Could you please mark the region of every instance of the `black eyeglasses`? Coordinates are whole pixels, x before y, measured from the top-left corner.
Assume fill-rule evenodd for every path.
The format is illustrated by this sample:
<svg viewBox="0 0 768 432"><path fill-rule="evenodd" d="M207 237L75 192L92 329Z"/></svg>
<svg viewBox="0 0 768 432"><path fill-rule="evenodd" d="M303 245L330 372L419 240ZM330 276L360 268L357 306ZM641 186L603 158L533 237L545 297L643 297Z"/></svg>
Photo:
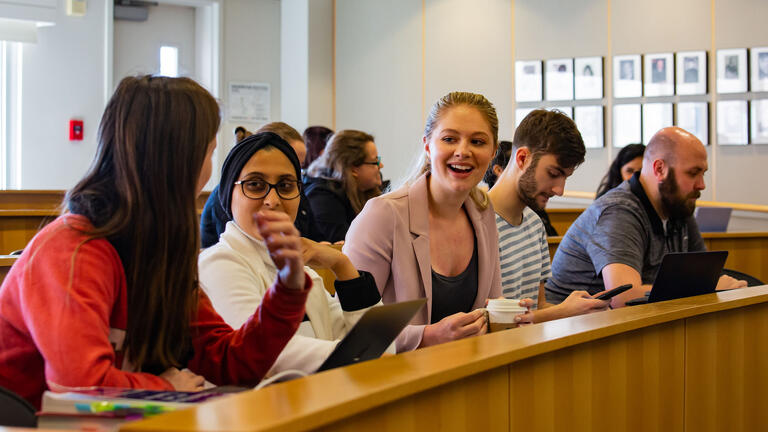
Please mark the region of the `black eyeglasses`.
<svg viewBox="0 0 768 432"><path fill-rule="evenodd" d="M376 165L376 166L380 167L381 165L381 156L377 156L376 161L374 162L363 162L362 164Z"/></svg>
<svg viewBox="0 0 768 432"><path fill-rule="evenodd" d="M280 198L290 200L299 197L300 193L300 189L299 182L295 180L282 180L275 184L270 183L263 180L241 180L234 183L236 185L240 185L243 193L247 198L256 200L265 198L270 192L274 188Z"/></svg>

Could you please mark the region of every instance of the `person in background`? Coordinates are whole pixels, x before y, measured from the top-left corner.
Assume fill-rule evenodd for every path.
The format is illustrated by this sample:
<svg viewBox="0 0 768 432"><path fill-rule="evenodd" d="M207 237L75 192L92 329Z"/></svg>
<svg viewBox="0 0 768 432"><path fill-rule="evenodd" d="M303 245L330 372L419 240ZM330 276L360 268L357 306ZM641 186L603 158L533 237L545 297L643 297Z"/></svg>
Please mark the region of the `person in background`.
<svg viewBox="0 0 768 432"><path fill-rule="evenodd" d="M246 137L251 135L251 132L250 132L242 126L237 126L234 131L235 140L235 144L236 144L241 141Z"/></svg>
<svg viewBox="0 0 768 432"><path fill-rule="evenodd" d="M43 391L95 386L188 391L201 390L205 379L217 385L253 386L261 380L300 324L312 282L304 270L300 238L287 215L267 209L251 215L262 237L267 239L269 254L277 269L271 288L243 326L235 331L223 321L199 287L197 261L199 242L195 200L210 176L221 110L213 97L191 79L145 76L123 78L104 111L99 130L99 142L94 162L84 177L67 193L64 205L69 210L39 232L29 243L0 288L0 386L11 389L39 408Z"/></svg>
<svg viewBox="0 0 768 432"><path fill-rule="evenodd" d="M645 145L641 144L629 144L621 149L611 165L608 171L601 181L596 194L596 198L600 197L623 182L631 178L634 173L640 171L642 167Z"/></svg>
<svg viewBox="0 0 768 432"><path fill-rule="evenodd" d="M397 351L404 351L486 333L486 321L483 309L487 300L501 296L501 281L499 265L498 238L494 214L486 193L477 187L488 167L498 145L498 120L494 106L482 95L464 92L452 92L439 99L432 108L428 116L421 145L423 149L415 169L404 185L392 192L369 201L349 229L343 249L356 267L373 274L384 304L426 298L428 303L396 339ZM528 300L522 305L530 306L532 302Z"/></svg>
<svg viewBox="0 0 768 432"><path fill-rule="evenodd" d="M321 126L312 126L305 129L303 135L304 141L307 147L307 154L302 163L302 168L305 169L323 153L329 138L333 135L333 131L327 127Z"/></svg>
<svg viewBox="0 0 768 432"><path fill-rule="evenodd" d="M663 257L666 253L704 251L705 245L693 215L696 202L705 186L704 175L708 168L706 148L695 136L677 126L662 129L652 137L645 151L642 168L629 179L596 200L579 216L566 233L556 252L552 265L552 276L546 283L547 302L560 303L575 290L585 290L592 295L630 283L633 288L612 298L612 307L621 307L629 300L643 296L651 287ZM717 289L743 288L747 284L725 275L720 278Z"/></svg>
<svg viewBox="0 0 768 432"><path fill-rule="evenodd" d="M513 143L509 141L500 141L499 146L489 167L484 176L484 181L489 189L493 187L501 173L506 167L511 157L512 151ZM540 218L544 226L547 236L558 236L558 233L551 223L545 208L541 209L532 209Z"/></svg>
<svg viewBox="0 0 768 432"><path fill-rule="evenodd" d="M250 318L251 312L261 303L279 269L269 258L268 247L250 215L264 209L285 213L292 220L298 215L301 184L299 159L286 142L273 132L262 132L247 138L231 150L224 164L219 186L229 220L219 242L201 253L199 259L200 283L218 313L234 328L239 328ZM331 269L336 277L335 285L337 297L331 297L326 290L321 277L309 268L305 268L313 282L306 306L307 317L269 371L267 376L287 370L300 370L306 373L314 373L336 346L339 340L354 324L366 310L380 301L380 295L370 273L357 271L346 256L336 249L303 239L305 263Z"/></svg>
<svg viewBox="0 0 768 432"><path fill-rule="evenodd" d="M383 166L374 141L374 137L364 132L355 130L342 130L334 134L330 139L322 155L309 166L304 180L305 186L305 193L310 202L316 225L324 237L323 240L333 243L343 241L350 225L369 199L381 194L380 189L382 181L380 171Z"/></svg>
<svg viewBox="0 0 768 432"><path fill-rule="evenodd" d="M226 222L231 219L221 205L217 185L209 195L200 218L200 227L202 239L202 247L207 248L217 243L221 234L225 231ZM267 132L274 132L290 145L301 161L306 155L307 149L301 135L291 126L283 122L272 122L261 127L256 133ZM303 237L318 241L325 240L315 223L310 204L302 190L301 192L298 215L293 222Z"/></svg>
<svg viewBox="0 0 768 432"><path fill-rule="evenodd" d="M549 249L543 224L533 211L544 208L550 196L563 195L566 180L584 160L586 152L582 138L574 122L564 114L556 111L535 110L526 116L516 129L511 152L513 157L498 177L488 194L496 214L496 223L499 233L499 247L502 290L504 297L512 299L530 298L538 309L519 317L520 322L541 322L576 315L607 308L608 302L594 299L584 291L575 291L561 304L553 306L545 302L545 283L550 274L550 262Z"/></svg>

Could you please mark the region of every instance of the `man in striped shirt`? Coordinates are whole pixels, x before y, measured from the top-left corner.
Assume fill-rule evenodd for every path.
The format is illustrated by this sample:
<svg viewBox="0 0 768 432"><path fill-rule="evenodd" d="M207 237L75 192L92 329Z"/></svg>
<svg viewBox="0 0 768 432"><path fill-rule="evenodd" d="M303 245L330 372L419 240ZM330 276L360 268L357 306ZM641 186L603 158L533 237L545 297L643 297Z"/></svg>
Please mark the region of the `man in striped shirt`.
<svg viewBox="0 0 768 432"><path fill-rule="evenodd" d="M544 224L535 212L543 210L550 197L563 194L566 178L573 174L576 167L583 162L586 151L580 134L574 122L559 111L534 110L518 125L509 155L497 155L494 161L509 161L488 194L495 209L499 237L503 297L516 299L531 298L539 308L523 316L521 321L540 322L605 309L609 303L594 299L585 291L576 291L560 304L553 307L545 302L545 281L550 277L550 259Z"/></svg>

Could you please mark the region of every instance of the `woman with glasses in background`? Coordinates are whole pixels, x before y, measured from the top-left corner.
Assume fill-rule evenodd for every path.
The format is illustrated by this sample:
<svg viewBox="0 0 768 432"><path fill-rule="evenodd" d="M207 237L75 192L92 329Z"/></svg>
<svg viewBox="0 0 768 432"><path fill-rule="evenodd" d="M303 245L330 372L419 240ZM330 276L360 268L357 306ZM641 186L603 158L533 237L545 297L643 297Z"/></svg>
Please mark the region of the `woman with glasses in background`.
<svg viewBox="0 0 768 432"><path fill-rule="evenodd" d="M382 182L380 170L383 166L374 141L374 137L364 132L353 130L342 130L333 135L330 139L323 154L309 166L305 180L305 194L309 199L317 228L325 235L325 240L331 242L343 241L351 223L369 199L380 195Z"/></svg>
<svg viewBox="0 0 768 432"><path fill-rule="evenodd" d="M300 161L288 143L279 136L270 132L262 132L245 139L232 149L224 163L219 189L220 202L227 215L228 221L218 243L202 252L199 258L200 283L216 310L231 327L240 329L260 303L279 271L269 257L273 238L262 238L252 214L265 209L287 214L291 224L296 219L299 208L301 185ZM290 340L269 371L267 377L286 370L300 370L307 373L314 372L328 356L341 338L367 309L381 300L373 278L369 273L357 271L346 256L336 249L302 238L302 244L305 263L331 269L335 273L337 298L331 297L325 289L321 278L312 269L304 268L314 282L306 303L306 316L295 336Z"/></svg>

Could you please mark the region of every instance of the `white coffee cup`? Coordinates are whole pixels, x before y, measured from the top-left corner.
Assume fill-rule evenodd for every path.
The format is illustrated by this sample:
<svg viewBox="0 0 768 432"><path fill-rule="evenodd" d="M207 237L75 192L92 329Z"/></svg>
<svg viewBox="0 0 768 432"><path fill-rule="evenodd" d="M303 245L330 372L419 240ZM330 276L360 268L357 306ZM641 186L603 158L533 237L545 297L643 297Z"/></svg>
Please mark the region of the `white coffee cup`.
<svg viewBox="0 0 768 432"><path fill-rule="evenodd" d="M514 317L520 314L526 313L528 309L519 305L520 299L490 299L486 308L488 312L489 322L489 331L494 332L518 327L518 323L514 322Z"/></svg>

